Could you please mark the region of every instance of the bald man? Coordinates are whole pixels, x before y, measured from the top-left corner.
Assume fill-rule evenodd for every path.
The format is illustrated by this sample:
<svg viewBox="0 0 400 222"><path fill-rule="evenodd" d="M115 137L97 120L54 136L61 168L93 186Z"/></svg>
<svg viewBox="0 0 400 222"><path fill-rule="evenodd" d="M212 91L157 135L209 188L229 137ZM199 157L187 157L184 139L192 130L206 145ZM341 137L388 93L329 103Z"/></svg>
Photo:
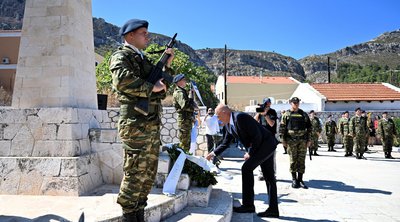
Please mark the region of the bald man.
<svg viewBox="0 0 400 222"><path fill-rule="evenodd" d="M241 169L242 175L242 197L243 201L241 207L233 207L233 211L239 213L251 213L255 212L254 199L254 176L253 172L256 167L260 166L264 176L269 195L269 208L264 212L257 213L257 216L262 217L279 217L279 213L277 197L277 189L274 168L274 161L273 154L277 145L277 141L272 133L266 129L251 116L242 112L234 112L226 105L221 104L216 108L215 112L219 120L223 123L227 133L226 133L222 143L212 152L208 154L206 158L209 160L216 155L219 155L228 148L233 138L239 139L246 148L246 152L244 156L245 161Z"/></svg>

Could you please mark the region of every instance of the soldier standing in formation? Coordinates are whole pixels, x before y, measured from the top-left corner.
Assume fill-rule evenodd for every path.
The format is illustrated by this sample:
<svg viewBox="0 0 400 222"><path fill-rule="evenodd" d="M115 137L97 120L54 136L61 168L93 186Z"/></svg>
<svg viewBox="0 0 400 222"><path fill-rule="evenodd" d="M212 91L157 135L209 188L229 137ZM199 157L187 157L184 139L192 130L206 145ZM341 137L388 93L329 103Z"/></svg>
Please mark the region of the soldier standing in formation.
<svg viewBox="0 0 400 222"><path fill-rule="evenodd" d="M394 159L391 155L394 137L397 135L396 128L394 121L390 118L388 118L388 116L387 112L383 112L382 117L383 118L379 120L378 127L378 131L379 135L380 135L384 153L385 153L385 158L390 159Z"/></svg>
<svg viewBox="0 0 400 222"><path fill-rule="evenodd" d="M143 20L133 19L126 22L122 27L119 34L124 37L124 45L120 47L111 57L109 65L112 77L112 86L116 93L120 104L120 115L118 123L118 131L124 151L124 164L123 166L124 174L117 200L117 203L121 205L123 213L123 217L122 221L144 221L144 209L147 204L147 197L154 183L157 170L160 145L160 125L161 100L166 97L167 86L159 79L154 85L147 80L154 66L146 57L141 50L144 50L149 41L148 22ZM135 110L135 105L139 99L145 99L149 101L149 111L147 116ZM170 66L174 57L172 49L168 49L166 53L171 55L168 60L165 68L168 72L172 73Z"/></svg>
<svg viewBox="0 0 400 222"><path fill-rule="evenodd" d="M311 145L310 135L312 129L310 120L306 112L300 109L299 110L299 105L300 99L296 97L290 98L291 109L286 112L282 117L279 130L282 140L283 146L288 146L288 151L290 158L290 171L292 175L292 188L299 188L301 187L306 189L308 188L303 181L303 175L305 171L305 160L307 151L307 147Z"/></svg>
<svg viewBox="0 0 400 222"><path fill-rule="evenodd" d="M367 159L363 156L365 149L366 138L368 135L367 119L361 116L362 111L359 107L355 109L355 116L353 116L350 120L350 134L353 136L354 150L356 153L356 158L359 159Z"/></svg>
<svg viewBox="0 0 400 222"><path fill-rule="evenodd" d="M344 155L345 157L352 156L353 154L353 138L351 134L350 133L350 125L349 112L347 111L345 111L342 118L339 121L339 131L342 137L342 139L344 147L346 154Z"/></svg>
<svg viewBox="0 0 400 222"><path fill-rule="evenodd" d="M315 116L315 114L314 110L312 110L309 112L309 116L311 123L312 128L311 135L311 145L312 155L319 156L319 154L317 154L318 146L318 139L320 134L322 130L321 124L319 118Z"/></svg>
<svg viewBox="0 0 400 222"><path fill-rule="evenodd" d="M334 150L335 140L335 136L337 133L337 131L336 122L332 120L332 115L330 115L328 116L328 120L325 124L325 133L327 138L328 144L328 151L332 151L334 152L337 150Z"/></svg>
<svg viewBox="0 0 400 222"><path fill-rule="evenodd" d="M189 95L185 88L186 84L186 79L184 74L179 74L174 77L173 81L176 85L173 95L173 102L175 107L178 114L178 118L177 119L179 131L178 137L180 142L180 147L184 149L185 151L189 151L190 147L190 143L191 135L192 125L194 121L194 113L196 106L194 102L193 98L189 98Z"/></svg>

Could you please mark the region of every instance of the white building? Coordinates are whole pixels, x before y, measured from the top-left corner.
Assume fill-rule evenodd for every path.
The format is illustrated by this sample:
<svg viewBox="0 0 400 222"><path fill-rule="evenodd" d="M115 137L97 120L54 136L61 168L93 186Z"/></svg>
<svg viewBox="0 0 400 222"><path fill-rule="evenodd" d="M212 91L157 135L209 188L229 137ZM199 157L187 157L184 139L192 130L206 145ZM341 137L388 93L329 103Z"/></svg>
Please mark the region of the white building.
<svg viewBox="0 0 400 222"><path fill-rule="evenodd" d="M338 111L353 110L358 107L360 107L365 110L383 110L387 111L400 109L400 88L399 88L387 83L318 83L314 83L310 84L306 83L301 83L294 92L291 97L299 97L304 104L314 104L313 106L315 111Z"/></svg>

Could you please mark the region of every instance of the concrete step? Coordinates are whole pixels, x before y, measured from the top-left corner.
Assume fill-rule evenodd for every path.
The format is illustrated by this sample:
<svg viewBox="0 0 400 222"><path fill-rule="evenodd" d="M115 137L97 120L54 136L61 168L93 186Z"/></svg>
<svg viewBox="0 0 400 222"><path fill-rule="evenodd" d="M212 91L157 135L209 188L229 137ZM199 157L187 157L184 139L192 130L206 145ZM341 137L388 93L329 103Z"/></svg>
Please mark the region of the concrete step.
<svg viewBox="0 0 400 222"><path fill-rule="evenodd" d="M183 222L197 222L201 221L206 222L227 222L231 221L232 215L232 195L229 193L220 189L212 190L210 199L207 207L191 207L189 206L184 209L178 213L162 221L169 222L174 222L178 221Z"/></svg>
<svg viewBox="0 0 400 222"><path fill-rule="evenodd" d="M253 222L254 218L254 213L237 213L233 212L232 217L232 218L231 222ZM233 206L235 206L236 207L241 205L240 201L238 199L234 199L233 202Z"/></svg>
<svg viewBox="0 0 400 222"><path fill-rule="evenodd" d="M28 195L0 195L0 221L4 222L19 221L50 221L54 220L61 221L78 221L83 212L85 221L96 222L104 222L121 221L122 211L121 207L116 202L119 189L119 185L103 185L87 195L81 196L46 196L42 195L38 196ZM188 202L188 191L177 190L177 195L170 197L162 194L162 189L157 188L153 188L148 198L148 205L145 210L147 221L159 221L172 215L179 212L187 206Z"/></svg>

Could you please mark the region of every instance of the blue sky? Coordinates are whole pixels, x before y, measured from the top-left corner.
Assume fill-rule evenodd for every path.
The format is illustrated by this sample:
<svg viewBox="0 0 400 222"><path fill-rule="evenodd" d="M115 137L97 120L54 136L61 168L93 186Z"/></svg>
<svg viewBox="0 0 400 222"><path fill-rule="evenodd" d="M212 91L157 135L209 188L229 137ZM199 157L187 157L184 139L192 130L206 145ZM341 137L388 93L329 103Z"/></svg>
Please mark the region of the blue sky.
<svg viewBox="0 0 400 222"><path fill-rule="evenodd" d="M149 31L169 36L178 33L177 39L195 49L212 48L223 48L226 44L229 49L252 50L275 52L298 59L314 54L318 55L332 52L345 47L371 40L383 33L400 29L400 0L262 0L185 0L153 0L144 1L130 0L92 0L93 17L100 17L117 26L122 26L124 22L132 18L139 18L149 21Z"/></svg>

